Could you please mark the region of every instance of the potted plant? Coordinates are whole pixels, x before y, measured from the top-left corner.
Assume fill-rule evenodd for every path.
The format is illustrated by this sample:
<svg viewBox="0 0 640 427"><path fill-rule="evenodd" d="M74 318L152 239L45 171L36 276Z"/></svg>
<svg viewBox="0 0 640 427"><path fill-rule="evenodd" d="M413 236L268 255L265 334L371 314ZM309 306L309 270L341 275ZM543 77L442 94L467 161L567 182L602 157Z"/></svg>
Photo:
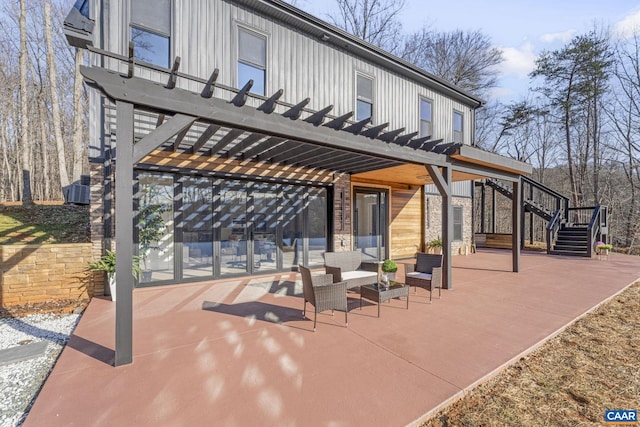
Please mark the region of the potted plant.
<svg viewBox="0 0 640 427"><path fill-rule="evenodd" d="M394 261L390 259L386 259L383 263L381 267L382 273L383 271L382 278L382 282L387 284L391 281L395 281L395 274L397 271L397 265Z"/></svg>
<svg viewBox="0 0 640 427"><path fill-rule="evenodd" d="M159 249L157 242L164 236L165 224L164 219L162 215L166 210L165 206L161 204L148 203L151 199L150 194L145 194L139 210L138 234L139 248L139 254L142 261L142 282L147 282L151 280L152 271L148 265L148 259L151 249Z"/></svg>
<svg viewBox="0 0 640 427"><path fill-rule="evenodd" d="M116 285L115 281L116 265L116 253L107 249L106 254L101 257L98 261L89 263L90 270L95 271L104 271L107 275L112 302L116 300ZM133 277L137 279L141 270L139 264L139 257L134 256L132 262L132 271Z"/></svg>
<svg viewBox="0 0 640 427"><path fill-rule="evenodd" d="M612 245L604 243L605 242L597 241L595 245L595 250L598 255L603 255L607 256L609 255L609 251L612 249Z"/></svg>
<svg viewBox="0 0 640 427"><path fill-rule="evenodd" d="M443 244L442 240L440 236L437 237L439 238L431 240L428 244L428 247L433 250L434 253L441 254L442 252L442 248Z"/></svg>

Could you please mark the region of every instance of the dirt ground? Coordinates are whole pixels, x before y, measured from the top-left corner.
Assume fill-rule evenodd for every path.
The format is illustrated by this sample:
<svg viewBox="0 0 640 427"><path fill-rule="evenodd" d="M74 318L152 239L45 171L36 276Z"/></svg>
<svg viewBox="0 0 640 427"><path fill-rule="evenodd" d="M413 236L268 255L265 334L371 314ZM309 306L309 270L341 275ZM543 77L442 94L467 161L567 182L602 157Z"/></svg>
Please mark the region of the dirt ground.
<svg viewBox="0 0 640 427"><path fill-rule="evenodd" d="M624 292L581 319L528 356L524 357L500 374L469 392L466 396L447 407L420 427L473 426L599 426L604 424L605 409L640 409L640 280Z"/></svg>

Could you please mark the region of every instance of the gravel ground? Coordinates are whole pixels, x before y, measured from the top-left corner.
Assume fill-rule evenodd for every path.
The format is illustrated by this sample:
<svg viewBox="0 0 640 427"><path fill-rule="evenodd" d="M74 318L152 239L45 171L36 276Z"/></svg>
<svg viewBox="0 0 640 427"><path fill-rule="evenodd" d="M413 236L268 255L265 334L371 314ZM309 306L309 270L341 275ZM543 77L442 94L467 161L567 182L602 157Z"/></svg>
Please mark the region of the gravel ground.
<svg viewBox="0 0 640 427"><path fill-rule="evenodd" d="M44 341L48 343L45 354L33 359L14 363L0 367L0 422L0 427L21 426L36 396L80 318L79 314L62 315L46 314L36 314L18 318L0 318L0 349L5 349L33 342Z"/></svg>

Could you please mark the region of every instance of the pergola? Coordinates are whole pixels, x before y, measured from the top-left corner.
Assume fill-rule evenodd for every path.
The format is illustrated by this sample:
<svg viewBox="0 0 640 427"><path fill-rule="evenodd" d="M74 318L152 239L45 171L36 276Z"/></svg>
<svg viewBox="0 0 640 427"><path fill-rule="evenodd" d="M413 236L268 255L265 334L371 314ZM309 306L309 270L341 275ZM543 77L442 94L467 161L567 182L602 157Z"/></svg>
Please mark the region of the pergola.
<svg viewBox="0 0 640 427"><path fill-rule="evenodd" d="M371 126L368 120L351 122L352 113L336 116L331 115L332 105L316 111L308 108L309 98L293 104L280 101L282 89L267 97L250 94L251 82L238 90L217 83L217 68L207 80L178 72L180 59L176 58L172 70L155 69L151 72L163 72L166 80L162 83L134 75L134 62L131 48L128 58L101 51L97 53L125 62L126 71L120 72L97 66L80 68L87 84L103 93L113 106L105 111L113 116L109 122L117 145L117 165L115 173L115 200L131 201L134 168L170 171L195 171L222 177L258 177L263 179L291 181L319 180L328 184L333 173L360 174L378 171L393 176L414 175L421 172L437 187L442 199L443 286L451 289L451 246L453 231L451 183L455 180L466 180L490 177L512 182L514 200L519 200L520 176L531 172L530 165L473 147L406 133L404 128L388 130L388 124ZM130 265L134 250L134 203L116 203L115 228L118 297L116 303L116 365L132 363L133 287ZM513 272L519 272L521 203L512 203ZM274 165L285 172L276 176L271 172ZM184 80L185 85L177 85L178 79Z"/></svg>

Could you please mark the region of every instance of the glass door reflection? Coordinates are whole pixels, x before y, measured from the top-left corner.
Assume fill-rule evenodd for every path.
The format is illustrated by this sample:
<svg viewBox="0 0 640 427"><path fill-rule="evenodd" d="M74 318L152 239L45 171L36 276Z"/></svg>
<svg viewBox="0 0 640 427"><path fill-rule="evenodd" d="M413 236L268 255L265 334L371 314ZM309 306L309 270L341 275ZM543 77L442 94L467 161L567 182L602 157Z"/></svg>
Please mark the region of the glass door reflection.
<svg viewBox="0 0 640 427"><path fill-rule="evenodd" d="M219 201L216 211L216 216L220 226L220 276L249 272L249 259L247 251L248 246L247 241L248 236L247 219L247 192L245 183L241 181L227 180L221 182Z"/></svg>
<svg viewBox="0 0 640 427"><path fill-rule="evenodd" d="M266 183L254 183L252 187L251 197L253 213L252 228L252 241L253 249L252 254L253 258L252 263L254 274L264 271L276 270L278 266L277 260L276 231L278 203L278 185Z"/></svg>

